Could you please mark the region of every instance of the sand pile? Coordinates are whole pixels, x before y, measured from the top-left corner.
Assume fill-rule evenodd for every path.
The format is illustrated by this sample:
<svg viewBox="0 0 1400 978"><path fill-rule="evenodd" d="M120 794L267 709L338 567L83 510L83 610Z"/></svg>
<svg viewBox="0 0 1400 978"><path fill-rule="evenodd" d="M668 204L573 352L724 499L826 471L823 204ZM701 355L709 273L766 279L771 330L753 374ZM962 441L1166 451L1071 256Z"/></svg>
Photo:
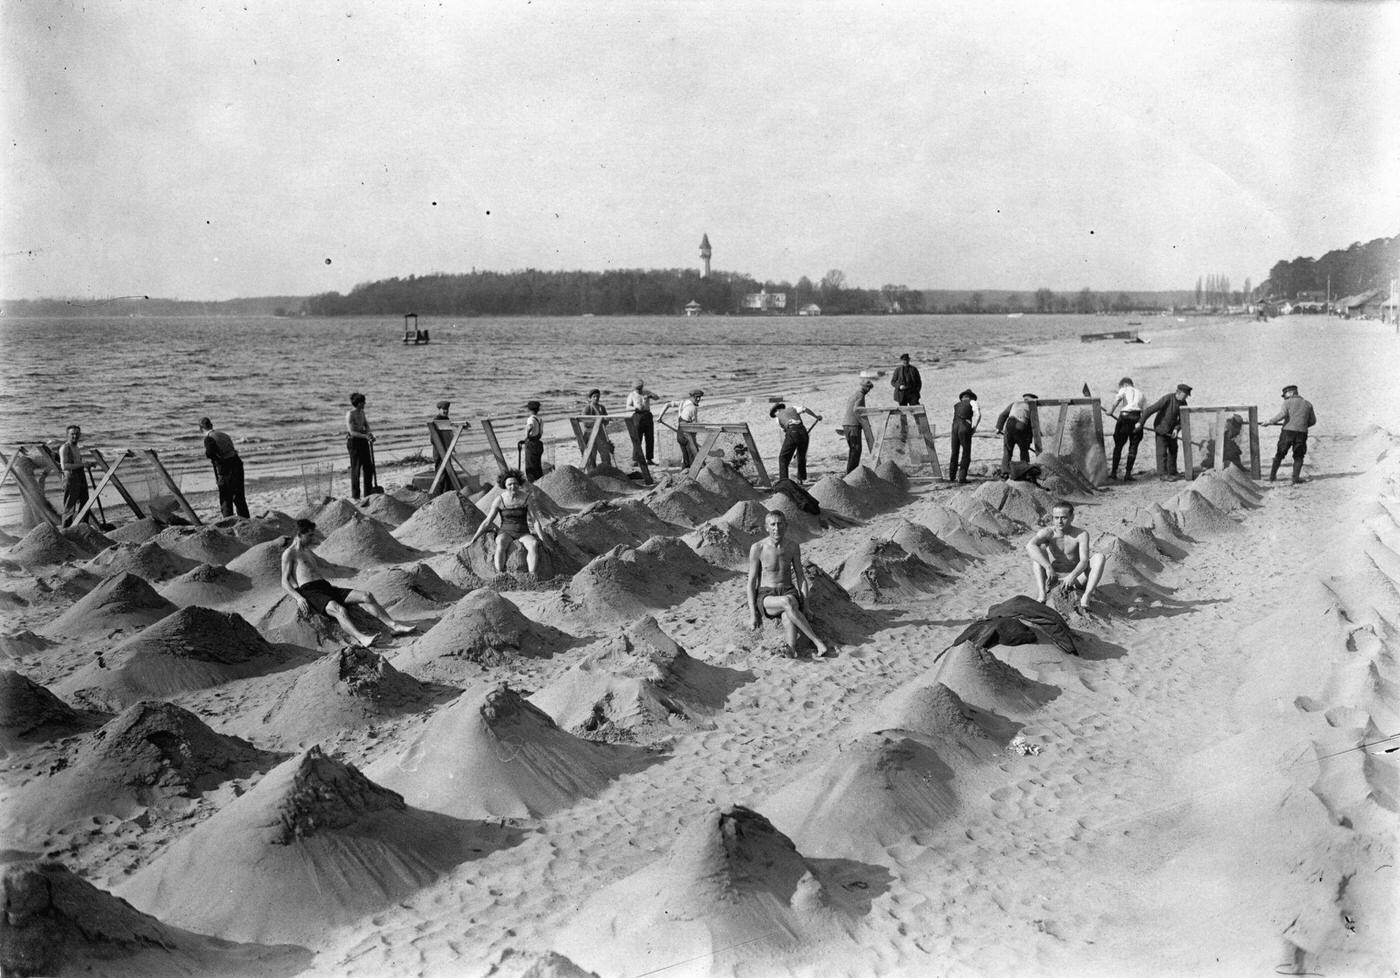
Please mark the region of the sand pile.
<svg viewBox="0 0 1400 978"><path fill-rule="evenodd" d="M591 558L606 552L620 544L635 545L653 536L670 535L676 532L676 527L664 521L643 502L635 500L611 501L594 504L582 513L563 518L552 528L550 536L567 541Z"/></svg>
<svg viewBox="0 0 1400 978"><path fill-rule="evenodd" d="M729 500L702 487L696 481L686 477L665 476L652 491L641 500L659 519L676 526L693 527L724 512Z"/></svg>
<svg viewBox="0 0 1400 978"><path fill-rule="evenodd" d="M82 702L104 709L119 710L142 699L166 699L185 692L274 671L286 665L288 654L271 645L239 615L195 606L179 609L121 643L96 662L83 666L55 687Z"/></svg>
<svg viewBox="0 0 1400 978"><path fill-rule="evenodd" d="M82 717L71 707L45 688L16 671L0 669L0 755L31 743L67 736L84 727Z"/></svg>
<svg viewBox="0 0 1400 978"><path fill-rule="evenodd" d="M294 518L283 512L272 510L248 519L236 518L227 518L230 524L225 527L225 520L218 521L215 526L231 534L240 542L250 547L286 536L295 535L296 525Z"/></svg>
<svg viewBox="0 0 1400 978"><path fill-rule="evenodd" d="M890 459L886 459L878 464L874 470L874 474L886 482L892 485L901 493L908 493L911 483L908 475L897 463Z"/></svg>
<svg viewBox="0 0 1400 978"><path fill-rule="evenodd" d="M1025 535L1028 531L1029 527L997 510L984 499L974 494L961 493L949 504L968 524L991 535L1005 538Z"/></svg>
<svg viewBox="0 0 1400 978"><path fill-rule="evenodd" d="M571 511L558 503L551 495L536 484L531 487L531 493L536 507L541 516L547 518L561 518L568 515ZM498 485L492 485L476 502L476 506L484 513L488 511L495 499L500 496L502 491Z"/></svg>
<svg viewBox="0 0 1400 978"><path fill-rule="evenodd" d="M315 523L320 534L327 537L335 531L348 524L361 522L369 518L350 500L342 498L328 498L318 505L307 507L298 514L300 518L308 519Z"/></svg>
<svg viewBox="0 0 1400 978"><path fill-rule="evenodd" d="M884 849L916 833L937 828L953 817L961 805L954 784L956 773L929 744L896 735L869 732L840 747L829 760L780 789L764 805L775 828L786 833L801 850L816 856L857 859L873 863L891 862Z"/></svg>
<svg viewBox="0 0 1400 978"><path fill-rule="evenodd" d="M1189 536L1195 537L1228 532L1240 532L1242 526L1193 487L1188 487L1166 501L1165 507L1174 514L1183 532Z"/></svg>
<svg viewBox="0 0 1400 978"><path fill-rule="evenodd" d="M107 531L106 535L114 542L125 543L141 543L156 536L166 528L166 524L152 517L144 517L124 524L111 531Z"/></svg>
<svg viewBox="0 0 1400 978"><path fill-rule="evenodd" d="M1109 568L1116 564L1128 564L1138 573L1149 579L1162 572L1166 568L1159 558L1151 537L1141 528L1134 528L1113 533L1102 533L1092 540L1091 550L1103 553L1109 557Z"/></svg>
<svg viewBox="0 0 1400 978"><path fill-rule="evenodd" d="M362 499L358 504L361 511L370 517L390 527L397 527L415 514L418 507L393 495L385 493L377 493Z"/></svg>
<svg viewBox="0 0 1400 978"><path fill-rule="evenodd" d="M848 643L863 641L877 628L876 619L856 602L849 593L836 579L810 560L803 559L804 572L809 582L809 599L805 613L819 635L825 639Z"/></svg>
<svg viewBox="0 0 1400 978"><path fill-rule="evenodd" d="M944 588L952 579L904 549L901 545L889 539L867 539L848 554L831 572L841 586L856 600L872 603L886 603L917 599Z"/></svg>
<svg viewBox="0 0 1400 978"><path fill-rule="evenodd" d="M43 634L53 637L68 637L82 640L107 637L118 631L141 629L176 611L175 605L163 598L144 579L125 571L102 581L55 620L41 630Z"/></svg>
<svg viewBox="0 0 1400 978"><path fill-rule="evenodd" d="M21 578L13 593L15 605L25 601L34 606L51 605L70 605L87 595L105 579L87 569L85 565L65 565L57 568L55 572L45 576L36 575L27 579Z"/></svg>
<svg viewBox="0 0 1400 978"><path fill-rule="evenodd" d="M821 535L823 526L821 517L807 512L801 508L788 496L782 493L775 493L761 500L761 504L769 511L783 513L787 519L788 537L800 543L804 543ZM839 484L840 479L831 478Z"/></svg>
<svg viewBox="0 0 1400 978"><path fill-rule="evenodd" d="M947 573L956 573L964 571L974 563L974 559L942 541L932 530L921 524L900 520L888 535L888 539L902 547L905 551L918 557L934 569Z"/></svg>
<svg viewBox="0 0 1400 978"><path fill-rule="evenodd" d="M717 519L734 527L743 534L757 538L766 535L765 522L769 509L758 500L743 500L735 503Z"/></svg>
<svg viewBox="0 0 1400 978"><path fill-rule="evenodd" d="M907 498L906 489L883 478L867 466L862 465L845 475L843 481L862 498L879 511L890 510L902 504ZM893 462L889 462L890 467L898 468ZM905 483L907 487L907 477Z"/></svg>
<svg viewBox="0 0 1400 978"><path fill-rule="evenodd" d="M823 512L829 511L849 519L866 520L890 506L886 503L870 495L864 490L855 488L839 475L828 474L813 485L809 491L821 505ZM866 471L858 468L857 472Z"/></svg>
<svg viewBox="0 0 1400 978"><path fill-rule="evenodd" d="M521 974L521 978L600 978L595 972L586 971L575 964L567 957L554 951L550 951L534 956L533 963Z"/></svg>
<svg viewBox="0 0 1400 978"><path fill-rule="evenodd" d="M763 494L758 490L739 472L721 459L710 458L705 463L695 480L701 487L730 502L761 499Z"/></svg>
<svg viewBox="0 0 1400 978"><path fill-rule="evenodd" d="M384 525L376 520L365 519L345 524L333 532L316 548L316 552L327 560L358 568L363 568L383 564L401 563L425 556L423 552L406 546L396 539Z"/></svg>
<svg viewBox="0 0 1400 978"><path fill-rule="evenodd" d="M456 602L466 594L464 590L443 580L428 564L419 562L408 567L387 568L376 573L365 584L365 589L396 617L437 614L445 604Z"/></svg>
<svg viewBox="0 0 1400 978"><path fill-rule="evenodd" d="M575 466L565 464L555 467L534 485L544 491L561 506L575 508L608 498L608 494L598 487L589 476Z"/></svg>
<svg viewBox="0 0 1400 978"><path fill-rule="evenodd" d="M281 591L281 562L282 554L289 542L286 538L279 538L252 547L242 555L228 562L226 568L247 578L251 583L252 589L260 591L269 589ZM329 570L333 577L351 576L354 572L354 568L338 566L332 563Z"/></svg>
<svg viewBox="0 0 1400 978"><path fill-rule="evenodd" d="M420 709L432 701L432 694L417 680L395 669L383 656L355 645L326 654L305 668L296 671L294 680L266 709L249 716L244 732L262 737L272 736L277 743L288 745L310 744L334 738L344 732Z"/></svg>
<svg viewBox="0 0 1400 978"><path fill-rule="evenodd" d="M254 616L254 627L271 643L298 646L323 652L340 647L352 640L329 615L320 613L311 608L303 612L291 596L281 591L268 593L265 600L270 602L260 614ZM387 633L384 624L367 612L353 605L346 605L346 612L357 629L381 638Z"/></svg>
<svg viewBox="0 0 1400 978"><path fill-rule="evenodd" d="M703 523L690 533L681 537L695 552L708 562L718 567L730 569L743 569L747 567L749 551L753 543L761 538L761 534L748 533L724 519L720 518Z"/></svg>
<svg viewBox="0 0 1400 978"><path fill-rule="evenodd" d="M1190 551L1185 544L1191 542L1184 533L1177 515L1163 508L1161 504L1155 502L1136 511L1131 522L1151 533L1158 551L1164 555L1173 559L1183 559Z"/></svg>
<svg viewBox="0 0 1400 978"><path fill-rule="evenodd" d="M438 496L417 511L397 528L393 535L403 544L422 550L436 550L462 546L468 541L484 519L484 515L464 493L447 492Z"/></svg>
<svg viewBox="0 0 1400 978"><path fill-rule="evenodd" d="M1053 495L1060 498L1081 499L1095 494L1095 486L1105 482L1107 471L1103 461L1102 448L1098 448L1097 474L1086 471L1075 459L1066 456L1056 457L1045 452L1035 456L1032 461L1041 468L1039 485Z"/></svg>
<svg viewBox="0 0 1400 978"><path fill-rule="evenodd" d="M680 539L672 537L653 537L637 548L619 546L596 558L572 577L558 599L567 613L581 613L591 622L631 621L647 614L666 609L690 597L719 579L724 574L708 563Z"/></svg>
<svg viewBox="0 0 1400 978"><path fill-rule="evenodd" d="M375 781L401 792L407 801L423 808L463 818L528 818L548 815L603 790L615 776L644 767L650 758L641 749L583 741L559 729L549 716L506 686L470 690L433 715L410 742L370 766L366 773Z"/></svg>
<svg viewBox="0 0 1400 978"><path fill-rule="evenodd" d="M531 697L531 702L549 714L560 727L574 733L607 739L643 728L710 715L722 709L728 695L753 676L697 661L662 631L653 617L646 616L619 635L597 642L580 662Z"/></svg>
<svg viewBox="0 0 1400 978"><path fill-rule="evenodd" d="M951 761L961 759L971 763L994 762L1006 758L1006 746L1020 729L1021 725L964 702L956 693L939 681L930 685L914 681L897 689L877 705L870 715L859 723L859 728L868 732L897 731L926 741L942 750Z"/></svg>
<svg viewBox="0 0 1400 978"><path fill-rule="evenodd" d="M981 484L972 494L973 498L984 502L993 509L1016 523L1029 527L1040 525L1048 517L1056 499L1051 493L1025 482L1015 481L992 480Z"/></svg>
<svg viewBox="0 0 1400 978"><path fill-rule="evenodd" d="M834 944L848 945L852 931L888 878L863 866L858 879L836 877L837 867L810 861L761 814L737 805L704 815L685 828L664 858L590 896L554 945L583 967L605 974L679 973L689 975L725 973L737 962L757 976L771 973L767 963L780 954L782 973L824 974L823 955L835 952Z"/></svg>
<svg viewBox="0 0 1400 978"><path fill-rule="evenodd" d="M1164 567L1160 562L1162 558L1177 559L1167 550L1162 548L1161 544L1148 528L1124 521L1114 534L1127 545L1145 557L1158 562L1159 568Z"/></svg>
<svg viewBox="0 0 1400 978"><path fill-rule="evenodd" d="M1221 471L1221 477L1230 483L1235 490L1252 501L1262 501L1263 494L1259 486L1247 473L1235 466L1230 466Z"/></svg>
<svg viewBox="0 0 1400 978"><path fill-rule="evenodd" d="M66 528L61 531L64 537L71 542L86 555L95 555L110 547L116 542L111 538L88 523L85 522L79 525Z"/></svg>
<svg viewBox="0 0 1400 978"><path fill-rule="evenodd" d="M46 862L17 864L6 867L3 880L4 910L3 936L0 940L0 968L7 977L101 975L107 978L173 978L179 976L289 978L309 967L313 953L300 947L268 947L236 944L168 926L82 879L61 865Z"/></svg>
<svg viewBox="0 0 1400 978"><path fill-rule="evenodd" d="M150 583L155 583L173 578L198 566L199 561L173 553L160 546L158 539L139 544L117 544L109 548L83 565L85 569L101 577L106 577L125 572L134 574Z"/></svg>
<svg viewBox="0 0 1400 978"><path fill-rule="evenodd" d="M195 605L206 607L215 607L238 599L251 589L253 583L248 577L224 567L205 563L165 583L159 590L160 594L175 604L184 607Z"/></svg>
<svg viewBox="0 0 1400 978"><path fill-rule="evenodd" d="M1003 553L1013 547L1009 542L971 523L955 510L936 502L925 502L909 508L905 515L910 519L928 527L944 543L970 556L982 557Z"/></svg>
<svg viewBox="0 0 1400 978"><path fill-rule="evenodd" d="M924 686L940 682L956 693L964 703L1017 720L1024 719L1061 693L1059 687L1034 681L1000 660L989 651L976 647L969 642L964 642L945 652L941 660L916 681Z"/></svg>
<svg viewBox="0 0 1400 978"><path fill-rule="evenodd" d="M354 767L328 758L316 746L271 770L254 788L181 837L119 888L119 892L136 906L171 922L231 939L318 944L328 928L348 925L415 892L482 850L478 836L501 840L503 833L465 825L451 817L408 808L399 794L374 784Z"/></svg>
<svg viewBox="0 0 1400 978"><path fill-rule="evenodd" d="M196 527L175 526L166 529L156 538L156 542L169 551L198 563L223 565L246 551L250 545L230 534L208 526Z"/></svg>
<svg viewBox="0 0 1400 978"><path fill-rule="evenodd" d="M1223 512L1228 513L1257 508L1262 504L1259 496L1237 488L1228 478L1213 470L1207 470L1191 482L1191 487Z"/></svg>
<svg viewBox="0 0 1400 978"><path fill-rule="evenodd" d="M244 740L215 733L195 715L172 704L147 701L133 705L99 729L83 737L67 765L26 785L22 793L5 806L6 834L17 845L19 836L10 833L10 825L28 842L39 841L45 831L100 814L129 819L144 809L187 809L190 800L232 778L243 778L273 767L277 756L257 749Z"/></svg>
<svg viewBox="0 0 1400 978"><path fill-rule="evenodd" d="M515 604L490 588L480 588L463 597L427 632L415 640L411 646L398 654L395 661L400 668L415 669L445 658L462 659L485 665L497 665L508 662L515 656L548 657L571 643L569 636L552 627L533 621L524 615Z"/></svg>
<svg viewBox="0 0 1400 978"><path fill-rule="evenodd" d="M41 652L45 649L52 647L54 643L28 629L22 629L14 632L0 633L0 657L16 658Z"/></svg>
<svg viewBox="0 0 1400 978"><path fill-rule="evenodd" d="M10 547L6 554L7 558L25 569L57 565L65 562L90 557L89 553L47 522L41 522L32 529L18 542Z"/></svg>

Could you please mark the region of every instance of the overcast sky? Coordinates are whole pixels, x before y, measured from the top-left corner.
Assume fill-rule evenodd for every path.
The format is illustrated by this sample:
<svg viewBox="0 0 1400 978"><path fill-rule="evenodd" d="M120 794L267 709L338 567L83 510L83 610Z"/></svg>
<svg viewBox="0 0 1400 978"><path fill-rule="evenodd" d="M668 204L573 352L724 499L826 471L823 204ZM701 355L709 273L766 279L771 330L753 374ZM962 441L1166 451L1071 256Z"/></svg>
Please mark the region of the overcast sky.
<svg viewBox="0 0 1400 978"><path fill-rule="evenodd" d="M1400 232L1400 3L1269 2L1035 3L633 2L258 0L234 3L0 0L5 160L0 167L0 296L148 296L206 298L341 291L379 277L472 269L664 267L695 265L701 233L709 233L716 267L774 280L844 270L851 285L940 288L1189 289L1203 273L1261 281L1272 262Z"/></svg>

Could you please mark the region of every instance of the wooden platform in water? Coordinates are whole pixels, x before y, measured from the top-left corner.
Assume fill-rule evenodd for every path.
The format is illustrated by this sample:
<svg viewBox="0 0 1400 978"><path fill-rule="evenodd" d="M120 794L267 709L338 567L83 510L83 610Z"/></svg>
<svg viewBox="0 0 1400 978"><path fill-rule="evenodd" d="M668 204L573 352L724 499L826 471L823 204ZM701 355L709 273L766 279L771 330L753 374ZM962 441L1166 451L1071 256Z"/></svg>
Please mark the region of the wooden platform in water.
<svg viewBox="0 0 1400 978"><path fill-rule="evenodd" d="M1138 330L1121 330L1108 332L1081 334L1081 342L1085 343L1098 341L1119 340L1130 342L1139 342Z"/></svg>

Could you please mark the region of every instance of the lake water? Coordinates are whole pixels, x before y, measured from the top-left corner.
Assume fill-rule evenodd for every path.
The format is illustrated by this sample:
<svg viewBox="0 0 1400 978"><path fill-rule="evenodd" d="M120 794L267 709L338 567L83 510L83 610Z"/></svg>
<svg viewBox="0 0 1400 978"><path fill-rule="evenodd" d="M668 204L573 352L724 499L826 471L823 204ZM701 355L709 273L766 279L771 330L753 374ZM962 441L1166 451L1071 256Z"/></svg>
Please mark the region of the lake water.
<svg viewBox="0 0 1400 978"><path fill-rule="evenodd" d="M402 344L402 319L146 318L0 320L0 439L8 449L18 443L61 440L66 424L81 423L87 444L102 447L154 447L175 471L206 470L196 423L205 414L236 437L252 471L262 465L344 457L343 419L350 391L363 391L383 459L390 448L400 455L424 446L423 424L440 398L450 399L457 420L519 417L528 399L539 399L546 417L578 413L586 390L597 385L614 414L637 377L663 397L680 397L693 386L705 387L709 400L784 393L806 379L869 368L890 370L901 352L909 352L916 364L970 360L1084 333L1125 328L1122 317L1026 316L1016 319L999 316L600 318L424 319L433 342L420 346ZM1177 325L1169 318L1154 318L1154 330ZM563 425L550 425L550 434L564 434Z"/></svg>

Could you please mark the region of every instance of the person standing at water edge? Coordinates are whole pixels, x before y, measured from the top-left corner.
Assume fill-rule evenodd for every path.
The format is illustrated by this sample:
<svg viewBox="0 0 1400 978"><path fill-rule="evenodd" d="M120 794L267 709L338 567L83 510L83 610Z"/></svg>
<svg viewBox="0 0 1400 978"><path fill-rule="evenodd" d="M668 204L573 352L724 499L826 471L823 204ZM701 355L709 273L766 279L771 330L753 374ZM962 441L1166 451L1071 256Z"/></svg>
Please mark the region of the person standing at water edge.
<svg viewBox="0 0 1400 978"><path fill-rule="evenodd" d="M92 463L84 461L79 443L81 436L81 427L73 423L66 428L67 439L61 444L59 451L59 461L64 477L64 492L63 496L64 512L63 526L72 526L75 518L87 503L89 498L87 479L87 473Z"/></svg>
<svg viewBox="0 0 1400 978"><path fill-rule="evenodd" d="M1126 442L1128 449L1123 481L1128 482L1133 481L1132 473L1142 435L1140 422L1146 403L1146 396L1134 386L1131 377L1123 377L1120 381L1119 390L1108 413L1116 421L1113 433L1113 451L1110 478L1117 479L1122 450Z"/></svg>
<svg viewBox="0 0 1400 978"><path fill-rule="evenodd" d="M778 458L780 479L788 479L790 462L796 454L798 482L806 482L806 459L810 438L809 432L801 416L806 413L818 421L822 420L820 415L801 405L779 402L770 407L770 417L775 418L778 425L785 435Z"/></svg>
<svg viewBox="0 0 1400 978"><path fill-rule="evenodd" d="M532 399L525 406L530 415L526 419L523 442L524 452L524 474L531 483L543 478L543 423L538 414L542 403Z"/></svg>
<svg viewBox="0 0 1400 978"><path fill-rule="evenodd" d="M1278 469L1284 457L1292 449L1292 484L1300 484L1306 481L1300 477L1307 448L1308 431L1316 422L1315 411L1310 402L1300 396L1296 385L1288 385L1281 390L1284 402L1278 414L1268 421L1267 425L1282 424L1281 430L1269 477L1271 482L1276 481Z"/></svg>
<svg viewBox="0 0 1400 978"><path fill-rule="evenodd" d="M698 411L704 392L700 389L693 389L687 399L678 403L679 409L679 423L676 430L676 438L682 454L682 465L687 469L699 453L698 441L693 433L683 431L680 424L691 423L698 423Z"/></svg>
<svg viewBox="0 0 1400 978"><path fill-rule="evenodd" d="M772 511L765 518L766 538L753 544L750 551L747 593L753 629L761 627L761 617L783 621L786 640L790 651L795 655L799 631L813 642L818 656L827 656L830 647L817 636L803 610L807 603L809 586L802 568L800 549L797 543L786 538L787 518L781 511Z"/></svg>
<svg viewBox="0 0 1400 978"><path fill-rule="evenodd" d="M361 646L370 647L377 636L358 629L349 617L347 605L359 605L379 619L396 635L410 634L415 627L395 620L369 592L338 587L326 580L324 563L312 548L317 527L311 520L298 519L296 534L290 538L282 553L281 564L283 589L292 596L301 612L308 615L313 609L332 618Z"/></svg>
<svg viewBox="0 0 1400 978"><path fill-rule="evenodd" d="M951 454L948 481L956 480L960 484L967 484L967 473L970 465L973 434L980 423L981 413L976 394L970 388L960 393L958 402L954 405L951 429Z"/></svg>
<svg viewBox="0 0 1400 978"><path fill-rule="evenodd" d="M900 365L894 370L891 380L896 405L903 406L920 404L922 382L918 369L910 364L910 356L907 352L900 356Z"/></svg>
<svg viewBox="0 0 1400 978"><path fill-rule="evenodd" d="M210 417L200 418L199 426L204 435L203 440L204 450L213 467L222 516L229 517L236 512L238 516L246 518L250 515L245 495L245 474L243 462L228 434L214 428Z"/></svg>
<svg viewBox="0 0 1400 978"><path fill-rule="evenodd" d="M847 475L859 466L863 448L863 431L858 410L865 406L866 397L874 385L870 379L863 379L856 390L846 401L842 422L843 430L848 446L847 465L846 469Z"/></svg>
<svg viewBox="0 0 1400 978"><path fill-rule="evenodd" d="M1031 422L1031 410L1038 398L1037 394L1025 393L1020 401L1014 401L997 417L996 432L1003 435L1003 455L1000 475L1004 479L1010 479L1013 450L1019 450L1021 463L1029 463L1029 452L1034 440L1034 428ZM1036 451L1041 450L1037 444Z"/></svg>
<svg viewBox="0 0 1400 978"><path fill-rule="evenodd" d="M650 404L658 396L646 388L643 380L638 379L627 398L626 407L632 414L633 437L642 457L647 465L654 465L654 420Z"/></svg>
<svg viewBox="0 0 1400 978"><path fill-rule="evenodd" d="M375 466L372 450L373 437L364 410L367 399L363 393L353 392L349 400L351 407L345 418L347 450L350 458L350 478L351 498L358 500L362 496L361 485L363 485L363 494L368 495L376 480Z"/></svg>
<svg viewBox="0 0 1400 978"><path fill-rule="evenodd" d="M1192 392L1191 385L1178 384L1175 391L1164 396L1145 409L1134 429L1141 433L1148 419L1155 416L1154 430L1156 437L1156 453L1158 478L1167 482L1179 478L1178 467L1178 432L1181 423L1180 412Z"/></svg>

